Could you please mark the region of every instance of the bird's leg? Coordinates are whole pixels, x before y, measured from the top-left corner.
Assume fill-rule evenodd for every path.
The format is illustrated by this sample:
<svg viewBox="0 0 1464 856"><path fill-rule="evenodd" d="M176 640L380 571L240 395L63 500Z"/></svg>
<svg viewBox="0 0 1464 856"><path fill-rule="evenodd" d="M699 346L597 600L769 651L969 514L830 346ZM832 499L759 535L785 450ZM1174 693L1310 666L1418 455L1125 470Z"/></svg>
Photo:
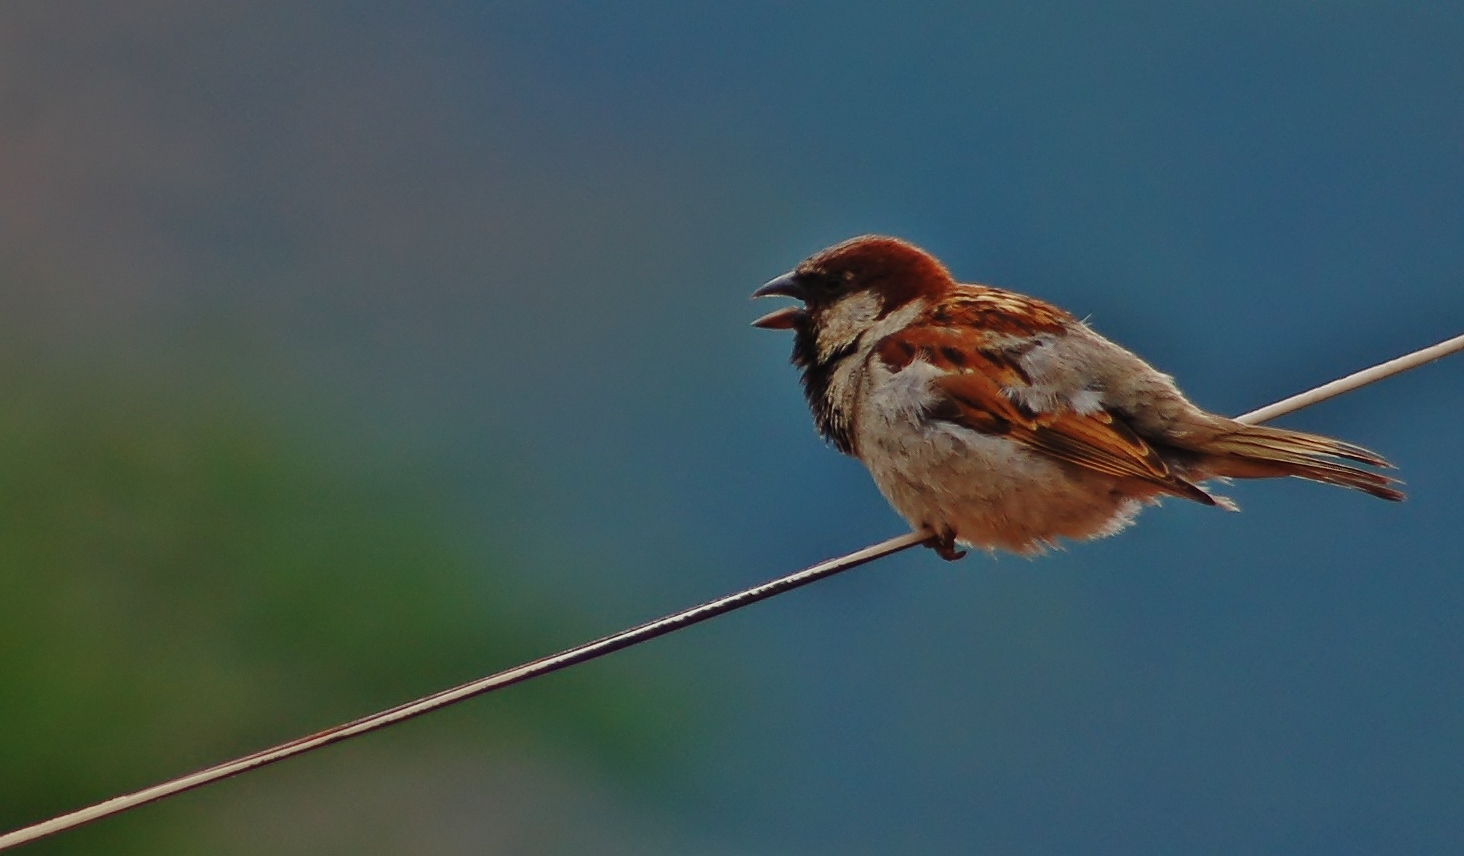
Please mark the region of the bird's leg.
<svg viewBox="0 0 1464 856"><path fill-rule="evenodd" d="M925 544L935 551L938 556L947 561L956 561L967 555L967 551L956 549L954 532L946 531L935 535Z"/></svg>

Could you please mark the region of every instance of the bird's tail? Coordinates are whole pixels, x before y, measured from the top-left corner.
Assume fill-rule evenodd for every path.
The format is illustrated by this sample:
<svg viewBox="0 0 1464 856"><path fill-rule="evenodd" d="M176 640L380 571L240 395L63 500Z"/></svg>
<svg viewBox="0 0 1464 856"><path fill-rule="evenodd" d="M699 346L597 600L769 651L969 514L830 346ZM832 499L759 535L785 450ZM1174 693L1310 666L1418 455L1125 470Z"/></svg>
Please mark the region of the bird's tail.
<svg viewBox="0 0 1464 856"><path fill-rule="evenodd" d="M1342 459L1382 468L1392 467L1384 458L1365 448L1323 436L1281 429L1232 423L1229 427L1204 443L1205 469L1215 476L1242 478L1293 476L1355 489L1389 501L1401 501L1405 495L1395 488L1399 481L1390 477L1339 462Z"/></svg>

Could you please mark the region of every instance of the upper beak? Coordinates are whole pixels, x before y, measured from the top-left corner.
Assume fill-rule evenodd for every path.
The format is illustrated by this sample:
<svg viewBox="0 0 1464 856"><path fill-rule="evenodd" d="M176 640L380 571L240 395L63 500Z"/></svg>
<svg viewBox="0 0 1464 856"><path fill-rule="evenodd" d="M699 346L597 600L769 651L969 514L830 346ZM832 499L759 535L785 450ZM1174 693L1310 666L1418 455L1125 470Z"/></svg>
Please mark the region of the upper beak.
<svg viewBox="0 0 1464 856"><path fill-rule="evenodd" d="M794 274L790 272L776 278L763 285L752 293L752 298L759 298L771 296L783 296L806 301L808 292L797 279ZM780 309L759 318L752 322L753 326L765 329L789 329L795 327L797 323L807 317L805 310L801 307L788 306Z"/></svg>
<svg viewBox="0 0 1464 856"><path fill-rule="evenodd" d="M770 296L784 296L806 301L808 293L792 271L771 280L753 292L751 297L755 299Z"/></svg>

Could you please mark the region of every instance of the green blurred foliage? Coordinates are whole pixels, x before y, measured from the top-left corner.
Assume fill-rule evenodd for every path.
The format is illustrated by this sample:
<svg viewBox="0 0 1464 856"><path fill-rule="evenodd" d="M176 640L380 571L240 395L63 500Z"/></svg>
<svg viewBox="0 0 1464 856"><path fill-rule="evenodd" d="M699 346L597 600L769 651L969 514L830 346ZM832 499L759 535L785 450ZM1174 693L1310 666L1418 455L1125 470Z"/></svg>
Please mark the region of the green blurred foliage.
<svg viewBox="0 0 1464 856"><path fill-rule="evenodd" d="M434 494L431 484L330 439L330 431L290 425L216 377L197 384L120 371L131 379L36 371L14 360L0 375L0 762L0 825L9 829L423 695L590 637L521 582L525 571L507 560L481 557L451 525L450 500ZM555 677L404 726L432 742L533 752L545 746L631 773L657 763L650 735L665 735L654 705L637 704L656 678L623 668ZM159 852L184 850L198 820L148 806L131 817L50 839L33 852Z"/></svg>

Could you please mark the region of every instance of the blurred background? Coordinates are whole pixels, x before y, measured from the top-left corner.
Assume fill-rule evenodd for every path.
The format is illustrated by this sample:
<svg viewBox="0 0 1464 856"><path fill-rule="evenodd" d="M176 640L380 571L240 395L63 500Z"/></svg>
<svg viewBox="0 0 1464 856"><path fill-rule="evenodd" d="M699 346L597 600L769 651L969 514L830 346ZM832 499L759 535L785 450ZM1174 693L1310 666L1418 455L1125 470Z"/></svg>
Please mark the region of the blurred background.
<svg viewBox="0 0 1464 856"><path fill-rule="evenodd" d="M864 231L898 234L931 249L960 276L1052 299L1173 374L1201 405L1238 413L1464 330L1464 8L1456 3L1028 3L836 4L222 2L9 0L0 15L0 826L12 828L497 670L904 531L857 464L822 446L812 430L782 336L750 328L749 291L823 246ZM1464 849L1464 443L1464 356L1284 419L1378 449L1399 464L1410 498L1402 505L1298 481L1234 484L1242 515L1171 502L1119 537L1032 560L974 555L954 565L914 552L599 662L32 846L34 853L1423 853Z"/></svg>

